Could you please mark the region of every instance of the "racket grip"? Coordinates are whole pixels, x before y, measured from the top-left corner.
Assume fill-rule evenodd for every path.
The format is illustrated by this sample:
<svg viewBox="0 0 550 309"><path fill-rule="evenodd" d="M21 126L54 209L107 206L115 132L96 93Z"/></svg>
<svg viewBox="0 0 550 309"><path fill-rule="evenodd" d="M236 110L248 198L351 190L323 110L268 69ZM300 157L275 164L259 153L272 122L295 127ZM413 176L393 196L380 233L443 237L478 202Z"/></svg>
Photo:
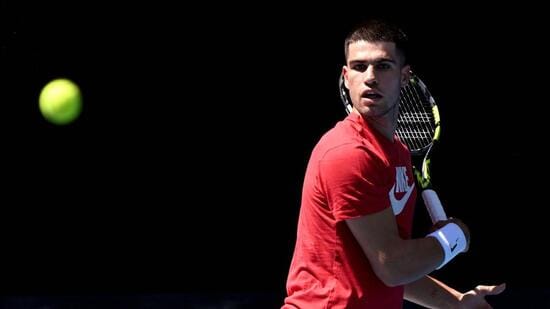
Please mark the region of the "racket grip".
<svg viewBox="0 0 550 309"><path fill-rule="evenodd" d="M445 220L447 219L447 217L444 210L440 200L437 194L434 190L430 189L425 189L427 190L422 191L422 196L426 207L429 213L431 219L434 224L438 221Z"/></svg>

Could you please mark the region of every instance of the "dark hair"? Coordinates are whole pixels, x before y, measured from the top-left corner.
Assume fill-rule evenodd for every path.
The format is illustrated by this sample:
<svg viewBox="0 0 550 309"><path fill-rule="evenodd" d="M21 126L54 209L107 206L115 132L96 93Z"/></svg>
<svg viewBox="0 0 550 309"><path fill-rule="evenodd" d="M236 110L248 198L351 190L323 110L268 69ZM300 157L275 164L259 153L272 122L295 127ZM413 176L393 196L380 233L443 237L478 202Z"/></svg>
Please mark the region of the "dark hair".
<svg viewBox="0 0 550 309"><path fill-rule="evenodd" d="M401 56L404 64L408 63L409 46L408 37L400 27L395 24L383 19L371 19L357 25L348 35L345 40L345 59L348 60L349 46L350 44L361 40L373 42L393 42Z"/></svg>

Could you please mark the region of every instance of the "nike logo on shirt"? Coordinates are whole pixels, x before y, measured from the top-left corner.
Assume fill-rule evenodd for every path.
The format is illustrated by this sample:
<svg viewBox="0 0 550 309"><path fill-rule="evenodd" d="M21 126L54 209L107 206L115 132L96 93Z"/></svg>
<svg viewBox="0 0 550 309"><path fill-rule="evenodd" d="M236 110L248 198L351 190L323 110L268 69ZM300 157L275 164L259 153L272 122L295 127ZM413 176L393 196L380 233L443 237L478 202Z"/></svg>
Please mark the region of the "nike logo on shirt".
<svg viewBox="0 0 550 309"><path fill-rule="evenodd" d="M396 181L388 193L394 214L395 215L400 214L403 210L410 196L413 191L415 184L413 181L412 185L408 185L408 178L406 174L406 167L402 166L398 166L400 167L396 167ZM400 192L405 192L405 194L401 199L397 199L394 194Z"/></svg>

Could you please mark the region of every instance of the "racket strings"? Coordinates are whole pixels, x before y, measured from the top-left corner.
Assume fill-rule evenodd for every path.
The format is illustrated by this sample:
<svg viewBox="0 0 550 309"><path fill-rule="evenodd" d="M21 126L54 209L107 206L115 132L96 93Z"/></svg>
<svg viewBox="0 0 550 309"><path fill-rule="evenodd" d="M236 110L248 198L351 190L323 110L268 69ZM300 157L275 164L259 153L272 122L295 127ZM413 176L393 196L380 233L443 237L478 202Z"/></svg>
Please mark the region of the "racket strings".
<svg viewBox="0 0 550 309"><path fill-rule="evenodd" d="M400 114L398 120L396 132L399 138L408 146L411 151L418 151L426 147L431 144L433 139L436 125L432 111L432 105L430 101L430 96L421 87L417 79L413 78L409 84L401 90Z"/></svg>

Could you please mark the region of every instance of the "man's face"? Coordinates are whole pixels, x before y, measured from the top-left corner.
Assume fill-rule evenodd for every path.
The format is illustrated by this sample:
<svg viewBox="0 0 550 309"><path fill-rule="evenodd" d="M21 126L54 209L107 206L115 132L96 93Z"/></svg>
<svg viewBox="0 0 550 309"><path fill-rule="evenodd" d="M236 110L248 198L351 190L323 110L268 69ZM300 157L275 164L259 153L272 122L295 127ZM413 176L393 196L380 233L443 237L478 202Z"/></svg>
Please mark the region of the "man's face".
<svg viewBox="0 0 550 309"><path fill-rule="evenodd" d="M349 91L353 106L364 116L372 118L382 117L388 114L398 104L400 91L402 85L408 78L409 66L403 66L403 61L397 51L393 42L379 42L357 41L349 45L348 54L347 65L344 69L345 83Z"/></svg>

